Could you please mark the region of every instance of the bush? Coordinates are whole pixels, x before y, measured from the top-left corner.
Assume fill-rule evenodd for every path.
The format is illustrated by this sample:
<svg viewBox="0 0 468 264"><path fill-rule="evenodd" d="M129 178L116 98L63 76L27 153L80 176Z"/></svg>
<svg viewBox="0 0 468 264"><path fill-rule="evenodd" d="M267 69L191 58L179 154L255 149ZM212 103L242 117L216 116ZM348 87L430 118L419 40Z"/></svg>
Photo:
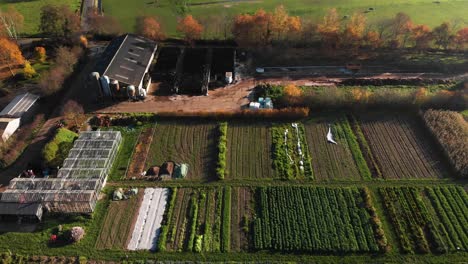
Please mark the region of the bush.
<svg viewBox="0 0 468 264"><path fill-rule="evenodd" d="M85 233L84 229L81 227L72 227L72 229L70 231L70 240L75 243L78 242L84 237Z"/></svg>
<svg viewBox="0 0 468 264"><path fill-rule="evenodd" d="M227 142L227 122L223 122L219 124L218 131L219 135L218 148L218 159L216 171L217 177L221 180L225 178L226 168L226 164Z"/></svg>
<svg viewBox="0 0 468 264"><path fill-rule="evenodd" d="M53 139L46 144L42 152L42 156L44 161L48 166L54 167L61 166L64 160L68 154L69 150L73 147L73 142L78 136L77 134L65 128L61 128L57 130L56 134Z"/></svg>

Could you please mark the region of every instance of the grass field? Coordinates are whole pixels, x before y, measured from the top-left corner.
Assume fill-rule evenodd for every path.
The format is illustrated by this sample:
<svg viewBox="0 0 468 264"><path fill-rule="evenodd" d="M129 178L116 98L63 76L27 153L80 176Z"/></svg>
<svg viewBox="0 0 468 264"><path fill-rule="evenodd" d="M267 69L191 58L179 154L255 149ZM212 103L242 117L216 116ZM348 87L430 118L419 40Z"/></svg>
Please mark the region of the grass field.
<svg viewBox="0 0 468 264"><path fill-rule="evenodd" d="M146 162L146 169L150 166L160 166L167 161L173 161L177 163L187 163L189 167L188 173L186 179L211 180L215 178L215 173L214 169L216 148L215 129L216 125L213 123L187 122L174 123L166 122L161 122L156 125L155 132Z"/></svg>
<svg viewBox="0 0 468 264"><path fill-rule="evenodd" d="M126 249L129 240L133 229L133 224L136 219L136 215L139 209L142 197L144 193L142 188L140 189L138 195L128 200L120 201L112 201L108 207L106 216L96 243L96 247L99 249Z"/></svg>
<svg viewBox="0 0 468 264"><path fill-rule="evenodd" d="M80 0L32 0L0 0L0 9L6 10L8 6L14 6L18 12L22 14L24 18L24 25L20 32L21 35L33 35L38 33L38 28L40 21L40 11L41 7L47 4L60 5L66 5L70 6L71 10L75 11L80 12L80 8L81 2Z"/></svg>
<svg viewBox="0 0 468 264"><path fill-rule="evenodd" d="M374 156L384 178L388 179L411 178L440 178L448 175L448 171L444 163L444 159L439 154L436 149L430 147L432 142L428 136L428 132L422 130L421 125L415 117L390 113L386 115L369 114L360 116L360 126Z"/></svg>
<svg viewBox="0 0 468 264"><path fill-rule="evenodd" d="M337 179L348 180L371 179L371 174L363 157L355 136L352 131L350 126L345 116L329 116L331 117L319 118L305 122L305 130L309 148L312 158L312 166L316 180L328 180ZM328 142L326 136L330 125L334 139L338 144L332 144Z"/></svg>
<svg viewBox="0 0 468 264"><path fill-rule="evenodd" d="M256 124L228 123L227 158L227 179L257 179L274 178L274 172L272 168L271 149L271 143L272 145L270 126L266 124Z"/></svg>
<svg viewBox="0 0 468 264"><path fill-rule="evenodd" d="M127 170L130 161L134 152L134 149L142 129L141 128L137 128L117 127L111 127L112 130L120 131L123 139L120 146L119 151L117 155L110 173L109 179L114 180L118 180L123 179L126 175Z"/></svg>
<svg viewBox="0 0 468 264"><path fill-rule="evenodd" d="M465 19L465 26L468 9L468 0L441 0L439 5L432 0L394 0L390 1L368 0L331 0L327 1L305 0L293 0L283 1L279 0L247 1L215 1L193 0L188 2L188 13L192 14L197 18L212 22L214 17L226 17L245 12L253 12L260 8L271 10L282 3L289 11L291 15L301 16L305 19L316 21L322 18L326 11L331 8L336 8L341 15L350 15L354 12L363 12L372 6L375 10L365 14L370 22L383 18L393 17L396 13L403 11L410 15L415 23L425 23L432 27L444 21L451 21L455 19ZM139 15L156 15L159 19L170 36L176 36L175 32L178 14L169 0L159 0L160 4L154 7L153 1L139 0L130 1L124 0L103 0L104 12L118 18L125 30L134 31L135 17Z"/></svg>

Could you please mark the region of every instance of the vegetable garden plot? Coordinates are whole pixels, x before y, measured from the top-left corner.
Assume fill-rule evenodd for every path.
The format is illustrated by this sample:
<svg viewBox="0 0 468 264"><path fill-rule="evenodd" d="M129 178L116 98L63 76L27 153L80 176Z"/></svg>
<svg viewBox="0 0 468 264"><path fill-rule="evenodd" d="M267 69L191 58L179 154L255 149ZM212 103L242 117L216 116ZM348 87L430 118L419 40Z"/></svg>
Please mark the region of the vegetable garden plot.
<svg viewBox="0 0 468 264"><path fill-rule="evenodd" d="M229 123L228 127L227 152L227 173L226 178L236 179L243 178L261 179L262 178L274 178L275 176L272 166L271 151L272 140L271 139L271 133L269 125L263 124L253 124Z"/></svg>
<svg viewBox="0 0 468 264"><path fill-rule="evenodd" d="M374 216L376 211L372 208L367 209L363 206L364 202L364 190L355 188L270 187L257 188L256 197L256 208L257 214L253 224L253 249L258 250L266 250L300 252L335 253L340 252L346 253L357 252L379 252L378 233L384 234L382 230L371 224L371 212Z"/></svg>
<svg viewBox="0 0 468 264"><path fill-rule="evenodd" d="M402 188L392 187L394 188L380 188L379 192L383 199L385 208L399 240L400 248L403 253L430 253L428 252L440 253L453 252L462 250L468 252L468 217L466 213L468 210L468 197L465 191L460 187L446 187L428 188L424 189L412 187Z"/></svg>
<svg viewBox="0 0 468 264"><path fill-rule="evenodd" d="M351 180L370 179L371 175L360 149L356 138L352 131L347 119L343 116L307 121L304 125L306 137L312 158L312 165L315 178L320 180L341 179ZM334 139L338 144L332 144L328 142L326 136L330 127Z"/></svg>
<svg viewBox="0 0 468 264"><path fill-rule="evenodd" d="M211 252L228 251L230 239L230 214L231 190L229 186L224 188L208 188L199 190L186 188L177 189L173 200L172 198L165 217L160 240L159 249L163 251L180 251Z"/></svg>
<svg viewBox="0 0 468 264"><path fill-rule="evenodd" d="M141 191L135 196L128 200L118 201L111 201L98 237L96 243L96 247L99 249L125 249L131 237L132 231L143 196L143 192Z"/></svg>
<svg viewBox="0 0 468 264"><path fill-rule="evenodd" d="M144 194L137 218L130 241L128 244L127 249L132 250L143 250L145 249L152 250L156 249L156 244L160 231L161 224L165 209L169 190L165 188L145 188Z"/></svg>
<svg viewBox="0 0 468 264"><path fill-rule="evenodd" d="M391 116L385 115L366 115L361 118L361 128L363 133L369 144L370 148L376 159L384 178L389 178L393 179L402 178L435 178L442 177L447 170L442 162L444 158L437 154L435 149L430 148L430 140L421 128L418 128L417 119L406 116L396 115Z"/></svg>
<svg viewBox="0 0 468 264"><path fill-rule="evenodd" d="M305 138L303 125L298 123L287 123L289 124L276 125L271 128L272 133L273 151L273 167L279 178L287 179L302 178L309 178L313 179L314 177L311 164L311 159L308 150L307 142Z"/></svg>
<svg viewBox="0 0 468 264"><path fill-rule="evenodd" d="M145 164L149 150L154 134L155 130L155 126L153 126L143 129L143 130L138 138L137 144L136 144L133 156L132 156L129 168L128 167L126 178L130 179L134 177L138 178L142 178L142 172L144 172L146 168L145 169Z"/></svg>
<svg viewBox="0 0 468 264"><path fill-rule="evenodd" d="M216 156L216 139L215 134L216 123L187 122L183 123L167 122L159 122L156 126L154 135L146 162L146 168L156 165L162 164L167 161L173 161L177 163L187 163L189 166L188 173L186 178L191 179L211 180L216 178L215 172Z"/></svg>
<svg viewBox="0 0 468 264"><path fill-rule="evenodd" d="M242 187L232 187L231 210L231 251L239 252L244 251L248 251L249 247L250 238L250 234L249 232L251 220L254 213L253 202L253 193L250 188Z"/></svg>

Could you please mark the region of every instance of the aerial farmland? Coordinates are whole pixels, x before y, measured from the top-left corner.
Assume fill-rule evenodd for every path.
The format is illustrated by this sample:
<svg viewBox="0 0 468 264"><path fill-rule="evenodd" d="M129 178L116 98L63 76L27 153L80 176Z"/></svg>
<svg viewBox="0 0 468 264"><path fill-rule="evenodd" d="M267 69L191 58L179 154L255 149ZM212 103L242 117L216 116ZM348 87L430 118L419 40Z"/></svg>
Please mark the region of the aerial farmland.
<svg viewBox="0 0 468 264"><path fill-rule="evenodd" d="M467 0L322 1L302 0L291 1L111 0L50 0L20 1L0 0L0 263L406 263L465 263L468 258L468 47Z"/></svg>

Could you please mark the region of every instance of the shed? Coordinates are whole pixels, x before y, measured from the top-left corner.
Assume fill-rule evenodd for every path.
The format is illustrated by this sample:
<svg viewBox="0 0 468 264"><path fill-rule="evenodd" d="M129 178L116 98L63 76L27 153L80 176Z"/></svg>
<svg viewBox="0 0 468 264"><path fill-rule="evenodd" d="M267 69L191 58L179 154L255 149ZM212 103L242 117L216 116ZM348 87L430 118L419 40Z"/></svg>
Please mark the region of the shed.
<svg viewBox="0 0 468 264"><path fill-rule="evenodd" d="M34 104L39 98L40 97L29 93L25 93L17 96L0 112L0 116L7 117L12 117L21 118Z"/></svg>
<svg viewBox="0 0 468 264"><path fill-rule="evenodd" d="M11 135L19 128L20 124L20 118L4 117L0 117L0 129L1 141L6 142Z"/></svg>
<svg viewBox="0 0 468 264"><path fill-rule="evenodd" d="M43 208L41 203L27 203L7 202L3 202L1 203L0 204L0 217L9 217L11 216L24 217L40 221L42 217L43 212Z"/></svg>

